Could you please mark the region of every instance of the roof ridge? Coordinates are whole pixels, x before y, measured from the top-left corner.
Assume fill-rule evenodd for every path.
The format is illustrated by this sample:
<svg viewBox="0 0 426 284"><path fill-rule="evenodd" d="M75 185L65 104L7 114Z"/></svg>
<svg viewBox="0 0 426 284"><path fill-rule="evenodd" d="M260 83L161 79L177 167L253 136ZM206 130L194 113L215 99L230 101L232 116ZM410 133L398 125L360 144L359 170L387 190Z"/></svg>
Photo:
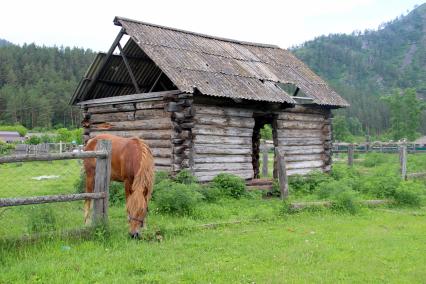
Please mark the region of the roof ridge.
<svg viewBox="0 0 426 284"><path fill-rule="evenodd" d="M255 46L267 48L281 49L283 49L276 45L259 43L242 41L226 38L199 33L180 29L150 23L136 20L127 18L125 17L116 16L113 21L115 25L121 26L120 20L125 21L132 22L140 24L154 27L164 29L170 30L183 33L190 34L197 36L223 41L230 42L238 44L245 45Z"/></svg>

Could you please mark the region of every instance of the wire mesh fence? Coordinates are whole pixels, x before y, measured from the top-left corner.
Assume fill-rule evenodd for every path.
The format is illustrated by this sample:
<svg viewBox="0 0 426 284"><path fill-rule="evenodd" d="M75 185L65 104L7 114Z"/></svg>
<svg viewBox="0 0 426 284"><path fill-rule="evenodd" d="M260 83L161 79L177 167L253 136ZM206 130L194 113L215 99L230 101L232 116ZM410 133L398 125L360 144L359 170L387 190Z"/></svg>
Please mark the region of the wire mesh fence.
<svg viewBox="0 0 426 284"><path fill-rule="evenodd" d="M66 194L75 193L83 188L80 181L82 173L82 160L59 160L57 161L44 161L24 162L0 164L0 198L10 198ZM30 205L0 208L0 238L4 237L19 236L36 233L81 227L82 225L82 201L61 203Z"/></svg>

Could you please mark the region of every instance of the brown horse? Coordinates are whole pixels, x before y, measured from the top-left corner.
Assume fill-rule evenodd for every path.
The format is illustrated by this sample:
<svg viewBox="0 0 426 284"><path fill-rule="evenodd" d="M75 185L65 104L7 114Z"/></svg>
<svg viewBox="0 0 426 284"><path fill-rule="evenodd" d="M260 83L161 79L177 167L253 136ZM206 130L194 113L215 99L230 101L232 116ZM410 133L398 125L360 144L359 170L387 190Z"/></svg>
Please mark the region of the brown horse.
<svg viewBox="0 0 426 284"><path fill-rule="evenodd" d="M148 203L151 197L153 189L154 171L154 160L150 149L144 141L135 137L131 138L127 138L106 134L100 134L88 141L84 151L95 151L98 140L111 140L112 146L111 169L111 180L116 181L124 182L125 188L126 204L128 216L129 228L129 233L132 238L139 238L139 228L144 225L144 219L147 213L148 207ZM84 160L84 165L86 173L86 192L93 192L94 186L94 179L96 162L94 158ZM84 208L85 210L85 221L88 222L91 204L91 200L86 200Z"/></svg>

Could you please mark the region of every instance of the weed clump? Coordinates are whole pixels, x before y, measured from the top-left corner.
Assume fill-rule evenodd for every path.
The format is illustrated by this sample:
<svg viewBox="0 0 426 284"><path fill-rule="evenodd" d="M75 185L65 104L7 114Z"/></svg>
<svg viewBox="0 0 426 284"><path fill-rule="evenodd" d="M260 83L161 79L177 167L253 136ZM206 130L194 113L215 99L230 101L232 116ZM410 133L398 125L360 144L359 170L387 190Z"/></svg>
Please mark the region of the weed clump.
<svg viewBox="0 0 426 284"><path fill-rule="evenodd" d="M242 197L242 196L246 194L246 186L245 181L241 178L237 176L231 174L221 173L214 178L212 182L213 187L215 187L221 190L223 194L223 195L232 197L238 199Z"/></svg>
<svg viewBox="0 0 426 284"><path fill-rule="evenodd" d="M189 170L185 169L183 170L182 170L176 175L174 179L177 183L184 184L192 184L197 183L197 179Z"/></svg>
<svg viewBox="0 0 426 284"><path fill-rule="evenodd" d="M32 209L31 214L28 215L27 226L29 232L33 233L53 231L57 228L57 219L55 213L51 207L42 206L40 207L36 207Z"/></svg>

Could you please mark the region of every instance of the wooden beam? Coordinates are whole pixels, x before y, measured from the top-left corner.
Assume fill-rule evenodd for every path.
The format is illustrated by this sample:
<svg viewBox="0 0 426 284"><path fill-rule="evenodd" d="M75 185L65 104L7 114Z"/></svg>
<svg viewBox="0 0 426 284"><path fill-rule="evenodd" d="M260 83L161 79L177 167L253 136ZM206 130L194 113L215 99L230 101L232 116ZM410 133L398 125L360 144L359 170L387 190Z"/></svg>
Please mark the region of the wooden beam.
<svg viewBox="0 0 426 284"><path fill-rule="evenodd" d="M119 44L119 41L117 45L120 52L122 58L127 70L130 77L137 93L141 93L141 92L135 77L131 69L130 65L122 48L120 42Z"/></svg>
<svg viewBox="0 0 426 284"><path fill-rule="evenodd" d="M149 92L153 92L152 91L156 86L159 80L163 73L160 69L160 73L156 79L152 86L149 90Z"/></svg>
<svg viewBox="0 0 426 284"><path fill-rule="evenodd" d="M277 158L278 164L278 173L279 183L281 195L281 199L283 200L288 198L288 178L286 170L286 163L284 154L278 147L276 148L275 149L275 154Z"/></svg>
<svg viewBox="0 0 426 284"><path fill-rule="evenodd" d="M0 207L27 205L39 204L59 202L65 202L81 200L90 199L105 199L105 192L100 192L98 193L87 193L75 194L57 195L41 196L31 197L9 198L0 198Z"/></svg>
<svg viewBox="0 0 426 284"><path fill-rule="evenodd" d="M9 156L0 157L0 164L7 163L21 162L32 161L50 161L54 160L77 159L93 158L102 157L106 157L107 153L103 151L87 151L85 152L73 152L61 153L42 155L37 155L29 154L25 155Z"/></svg>
<svg viewBox="0 0 426 284"><path fill-rule="evenodd" d="M125 30L122 28L111 46L106 56L103 60L101 64L99 69L97 69L84 95L81 100L85 100L85 99L89 93L93 90L94 86L100 75L104 70L120 40L125 33Z"/></svg>

